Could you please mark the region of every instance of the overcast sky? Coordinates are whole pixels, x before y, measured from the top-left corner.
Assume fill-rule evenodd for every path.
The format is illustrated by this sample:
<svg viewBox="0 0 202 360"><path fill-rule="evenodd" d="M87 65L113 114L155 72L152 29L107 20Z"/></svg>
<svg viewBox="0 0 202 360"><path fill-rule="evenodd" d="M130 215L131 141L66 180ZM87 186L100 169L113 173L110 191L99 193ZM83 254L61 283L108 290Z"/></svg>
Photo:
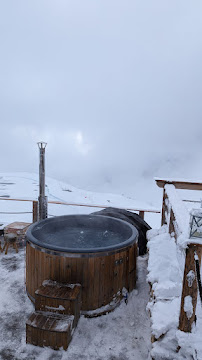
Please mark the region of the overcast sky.
<svg viewBox="0 0 202 360"><path fill-rule="evenodd" d="M131 187L137 180L143 176L152 182L153 176L202 178L202 158L201 154L202 128L202 0L147 0L70 0L8 1L0 0L0 26L1 46L0 67L1 171L38 171L38 150L35 142L42 140L48 142L46 154L46 169L47 175L69 182L73 185L100 190L115 191Z"/></svg>

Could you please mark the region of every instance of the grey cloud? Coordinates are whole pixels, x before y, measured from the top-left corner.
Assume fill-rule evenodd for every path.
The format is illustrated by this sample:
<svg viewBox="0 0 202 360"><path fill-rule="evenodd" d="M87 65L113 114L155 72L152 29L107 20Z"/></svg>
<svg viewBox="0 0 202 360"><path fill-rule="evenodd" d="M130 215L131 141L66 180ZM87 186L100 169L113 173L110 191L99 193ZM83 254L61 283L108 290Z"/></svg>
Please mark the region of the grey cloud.
<svg viewBox="0 0 202 360"><path fill-rule="evenodd" d="M115 0L107 1L38 1L30 2L22 1L1 2L0 7L1 52L0 65L0 101L1 133L4 134L0 144L2 171L38 171L38 156L36 142L42 139L48 141L47 154L47 173L51 176L73 182L77 185L112 191L119 189L132 188L141 175L152 182L152 177L161 173L172 176L189 176L201 178L200 156L201 132L202 128L201 115L202 71L201 67L202 47L202 19L202 1L184 1L168 2L157 0L146 2L130 0L126 1ZM76 137L78 133L82 134L82 141L79 145Z"/></svg>

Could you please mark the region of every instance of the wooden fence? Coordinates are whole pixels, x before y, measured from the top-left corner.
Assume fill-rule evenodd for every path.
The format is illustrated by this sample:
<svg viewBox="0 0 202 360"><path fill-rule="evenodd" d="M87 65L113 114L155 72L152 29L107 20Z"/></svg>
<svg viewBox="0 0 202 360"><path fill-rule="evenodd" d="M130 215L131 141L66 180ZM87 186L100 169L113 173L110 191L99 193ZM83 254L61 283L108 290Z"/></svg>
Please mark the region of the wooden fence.
<svg viewBox="0 0 202 360"><path fill-rule="evenodd" d="M59 201L48 201L49 204L62 205L79 207L83 207L100 209L109 208L113 206L108 206L100 204L93 204L71 203ZM9 201L20 201L31 202L32 204L32 222L36 222L38 218L38 201L36 200L29 199L9 198L0 198L0 200ZM149 213L160 214L160 210L156 209L134 208L127 207L129 208L125 208L124 209L129 211L136 212L144 219L145 215L145 213ZM123 207L119 207L123 209L123 208Z"/></svg>
<svg viewBox="0 0 202 360"><path fill-rule="evenodd" d="M156 179L156 182L159 187L163 188L162 220L162 225L167 225L169 233L174 236L176 241L178 240L179 236L182 236L187 243L184 272L183 283L179 321L179 330L186 332L191 332L193 322L195 321L195 316L197 301L198 290L196 268L196 261L198 258L199 266L199 271L200 269L202 245L202 240L193 239L189 239L189 222L190 218L188 210L185 207L176 190L176 189L197 190L202 190L202 183L181 181L175 181L160 179ZM193 312L189 314L185 310L185 301L187 296L191 297L193 309Z"/></svg>

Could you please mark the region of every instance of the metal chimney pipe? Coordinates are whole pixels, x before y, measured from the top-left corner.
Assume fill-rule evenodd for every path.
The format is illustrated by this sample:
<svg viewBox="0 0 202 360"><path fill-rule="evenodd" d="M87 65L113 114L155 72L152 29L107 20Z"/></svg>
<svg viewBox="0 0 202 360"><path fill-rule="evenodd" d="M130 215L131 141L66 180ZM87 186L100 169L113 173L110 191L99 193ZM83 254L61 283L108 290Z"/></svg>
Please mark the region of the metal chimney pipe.
<svg viewBox="0 0 202 360"><path fill-rule="evenodd" d="M39 202L38 210L39 208L38 220L42 220L46 218L47 218L47 198L45 195L45 150L47 143L43 142L38 142L39 152L39 191L38 204Z"/></svg>

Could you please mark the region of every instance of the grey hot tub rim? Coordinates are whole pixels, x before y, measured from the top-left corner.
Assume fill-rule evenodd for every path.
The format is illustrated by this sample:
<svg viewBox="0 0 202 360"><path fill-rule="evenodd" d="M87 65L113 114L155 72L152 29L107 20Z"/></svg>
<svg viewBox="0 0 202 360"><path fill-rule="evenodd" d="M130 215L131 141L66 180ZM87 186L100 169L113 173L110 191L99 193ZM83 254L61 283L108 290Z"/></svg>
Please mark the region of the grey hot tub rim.
<svg viewBox="0 0 202 360"><path fill-rule="evenodd" d="M48 251L77 254L100 253L104 253L114 251L119 251L127 247L131 246L138 241L138 232L136 228L132 225L123 220L113 218L109 216L97 215L63 215L50 218L34 223L28 228L26 235L26 239L32 246L36 247L41 248ZM72 225L72 222L76 221L76 224L81 221L81 224L85 227L90 223L91 229L95 229L96 234L98 224L104 227L101 231L104 231L106 224L110 227L108 228L116 229L117 236L123 236L123 241L120 241L115 244L107 246L97 247L77 247L57 246L57 239L54 240L54 243L48 243L44 240L49 237L51 229L53 229L54 234L57 234L57 228L62 227L60 226L66 224L66 229L68 232L68 225L67 227L68 220ZM46 233L47 228L49 232Z"/></svg>

